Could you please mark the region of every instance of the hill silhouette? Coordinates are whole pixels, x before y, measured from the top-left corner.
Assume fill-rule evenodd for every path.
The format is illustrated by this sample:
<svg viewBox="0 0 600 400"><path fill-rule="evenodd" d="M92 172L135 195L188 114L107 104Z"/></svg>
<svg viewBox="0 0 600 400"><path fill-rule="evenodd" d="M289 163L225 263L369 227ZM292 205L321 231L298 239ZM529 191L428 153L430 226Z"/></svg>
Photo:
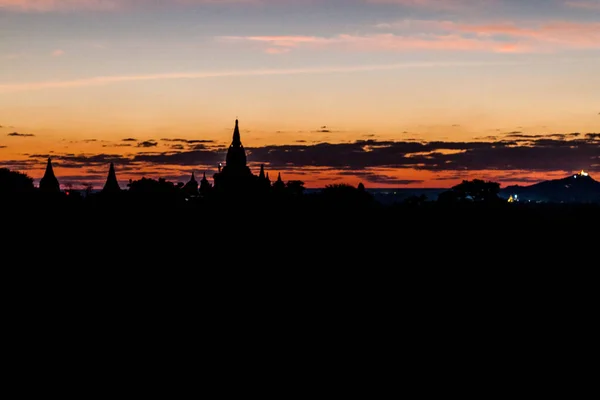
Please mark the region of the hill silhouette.
<svg viewBox="0 0 600 400"><path fill-rule="evenodd" d="M507 186L502 192L511 196L517 195L523 201L569 202L600 202L600 182L597 181L584 171L578 173L561 179L550 180L541 182L527 186Z"/></svg>

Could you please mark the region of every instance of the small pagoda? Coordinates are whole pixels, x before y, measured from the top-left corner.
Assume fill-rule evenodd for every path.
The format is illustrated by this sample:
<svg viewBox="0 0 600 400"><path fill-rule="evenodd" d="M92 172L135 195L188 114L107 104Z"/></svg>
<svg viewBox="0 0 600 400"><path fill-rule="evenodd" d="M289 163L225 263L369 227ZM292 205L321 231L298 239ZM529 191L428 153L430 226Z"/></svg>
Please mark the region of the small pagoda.
<svg viewBox="0 0 600 400"><path fill-rule="evenodd" d="M106 182L102 190L102 193L119 193L121 190L120 186L119 186L115 170L114 165L111 161L108 174Z"/></svg>
<svg viewBox="0 0 600 400"><path fill-rule="evenodd" d="M47 193L60 193L60 186L59 182L54 173L52 163L50 158L48 158L46 170L44 175L40 181L39 186L40 191Z"/></svg>

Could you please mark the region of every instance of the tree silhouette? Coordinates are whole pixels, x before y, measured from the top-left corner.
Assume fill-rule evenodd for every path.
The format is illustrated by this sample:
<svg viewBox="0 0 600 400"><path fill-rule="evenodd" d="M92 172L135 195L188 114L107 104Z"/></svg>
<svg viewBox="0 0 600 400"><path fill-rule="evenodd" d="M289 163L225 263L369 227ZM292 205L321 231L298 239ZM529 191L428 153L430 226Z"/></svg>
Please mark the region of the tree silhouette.
<svg viewBox="0 0 600 400"><path fill-rule="evenodd" d="M287 182L286 187L290 195L294 197L298 197L302 195L306 189L304 185L304 182L299 180L292 180Z"/></svg>
<svg viewBox="0 0 600 400"><path fill-rule="evenodd" d="M501 201L498 195L500 191L500 183L475 179L470 181L466 180L451 188L451 190L443 192L438 196L438 202L447 203L471 201L476 202L483 202L487 203Z"/></svg>
<svg viewBox="0 0 600 400"><path fill-rule="evenodd" d="M173 195L178 193L179 188L175 186L172 182L167 181L163 178L159 178L158 180L143 177L139 180L134 181L130 180L129 184L127 185L129 188L129 192L133 194L156 195Z"/></svg>
<svg viewBox="0 0 600 400"><path fill-rule="evenodd" d="M437 200L439 203L448 204L455 203L459 201L459 199L458 195L455 191L451 190L447 190L439 194Z"/></svg>
<svg viewBox="0 0 600 400"><path fill-rule="evenodd" d="M481 179L476 179L469 181L465 180L461 183L451 188L460 200L471 199L476 202L491 202L499 199L498 195L500 191L500 184L496 182L480 180Z"/></svg>
<svg viewBox="0 0 600 400"><path fill-rule="evenodd" d="M350 207L355 206L363 206L373 202L373 196L365 190L363 184L362 189L346 184L331 184L326 186L321 192L321 195L326 204Z"/></svg>
<svg viewBox="0 0 600 400"><path fill-rule="evenodd" d="M0 194L19 194L30 193L34 191L33 179L27 175L23 173L15 171L12 171L6 168L0 168Z"/></svg>

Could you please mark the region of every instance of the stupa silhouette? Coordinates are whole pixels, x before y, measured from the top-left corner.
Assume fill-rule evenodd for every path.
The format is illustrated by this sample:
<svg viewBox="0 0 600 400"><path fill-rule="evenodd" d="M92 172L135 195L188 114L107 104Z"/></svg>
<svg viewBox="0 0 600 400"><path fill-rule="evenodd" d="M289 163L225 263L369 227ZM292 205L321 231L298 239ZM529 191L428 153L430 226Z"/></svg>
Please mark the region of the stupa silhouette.
<svg viewBox="0 0 600 400"><path fill-rule="evenodd" d="M106 182L102 190L102 193L116 193L121 191L121 190L120 186L119 186L114 167L114 165L111 161L108 174Z"/></svg>
<svg viewBox="0 0 600 400"><path fill-rule="evenodd" d="M238 192L242 192L251 189L255 181L255 177L247 165L246 153L241 141L238 121L236 118L232 141L226 156L226 165L213 176L215 189L220 190L232 190Z"/></svg>
<svg viewBox="0 0 600 400"><path fill-rule="evenodd" d="M48 159L46 170L44 175L40 181L39 186L40 191L47 193L60 193L60 185L54 173L52 163L50 157Z"/></svg>
<svg viewBox="0 0 600 400"><path fill-rule="evenodd" d="M198 194L198 189L199 185L196 179L195 180L195 176L194 172L192 172L190 180L184 185L183 189L185 193L189 196L197 196Z"/></svg>

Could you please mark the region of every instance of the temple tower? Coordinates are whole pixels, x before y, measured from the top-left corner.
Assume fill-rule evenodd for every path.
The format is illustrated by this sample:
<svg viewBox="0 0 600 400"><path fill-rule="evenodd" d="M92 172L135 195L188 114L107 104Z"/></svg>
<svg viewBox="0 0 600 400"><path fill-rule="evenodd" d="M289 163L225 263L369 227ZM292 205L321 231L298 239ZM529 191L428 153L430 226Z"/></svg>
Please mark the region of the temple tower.
<svg viewBox="0 0 600 400"><path fill-rule="evenodd" d="M111 161L108 174L106 182L103 188L102 193L116 193L121 191L121 189L118 183L118 182L115 171L114 165Z"/></svg>
<svg viewBox="0 0 600 400"><path fill-rule="evenodd" d="M226 165L219 168L219 172L214 175L214 180L215 188L221 190L246 191L252 188L256 178L252 173L247 165L246 153L241 141L238 121L236 118L232 141L226 156Z"/></svg>
<svg viewBox="0 0 600 400"><path fill-rule="evenodd" d="M265 175L264 164L261 164L261 167L260 172L258 178L258 183L261 189L269 189L271 185L268 177L268 173L266 174Z"/></svg>
<svg viewBox="0 0 600 400"><path fill-rule="evenodd" d="M238 120L236 118L232 142L228 150L226 158L226 168L230 169L243 170L246 166L247 162L245 150L241 142L241 136L240 136Z"/></svg>
<svg viewBox="0 0 600 400"><path fill-rule="evenodd" d="M208 194L212 188L212 186L206 177L206 173L204 172L203 178L201 179L199 191L200 191L200 194L204 196Z"/></svg>
<svg viewBox="0 0 600 400"><path fill-rule="evenodd" d="M184 185L183 189L187 196L197 196L198 194L198 188L199 184L195 178L195 175L193 171L190 180Z"/></svg>
<svg viewBox="0 0 600 400"><path fill-rule="evenodd" d="M54 173L52 163L50 157L48 159L46 170L44 175L40 181L39 186L40 191L47 193L60 193L60 185Z"/></svg>
<svg viewBox="0 0 600 400"><path fill-rule="evenodd" d="M283 189L285 188L285 184L282 179L281 177L281 173L279 173L276 182L274 182L273 187L276 189Z"/></svg>

